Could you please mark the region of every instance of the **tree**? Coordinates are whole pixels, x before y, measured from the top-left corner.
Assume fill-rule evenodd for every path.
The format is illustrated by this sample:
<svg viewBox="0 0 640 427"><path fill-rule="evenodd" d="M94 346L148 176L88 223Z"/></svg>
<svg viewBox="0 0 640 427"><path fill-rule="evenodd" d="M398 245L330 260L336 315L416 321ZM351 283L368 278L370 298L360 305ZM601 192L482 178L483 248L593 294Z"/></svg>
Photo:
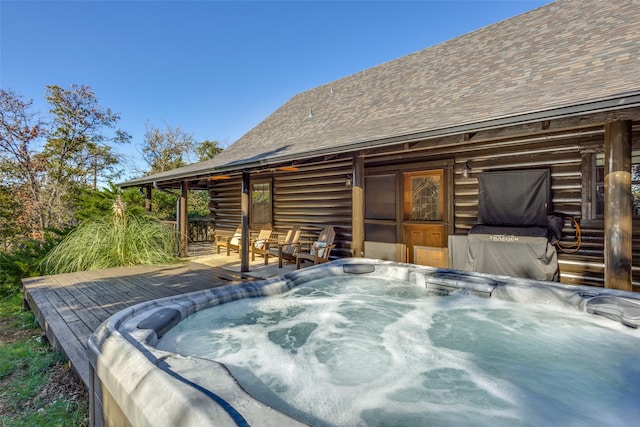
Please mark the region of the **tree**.
<svg viewBox="0 0 640 427"><path fill-rule="evenodd" d="M183 131L180 127L173 128L165 122L165 129L160 129L151 125L147 121L143 151L143 157L150 167L149 174L163 172L187 165L190 157L195 153L198 157L198 161L203 161L214 157L222 151L217 141L206 140L196 144L193 135ZM157 192L154 196L154 213L163 220L176 220L176 196L162 192ZM209 215L209 194L204 191L189 191L188 199L189 203L189 216L196 217L205 217Z"/></svg>
<svg viewBox="0 0 640 427"><path fill-rule="evenodd" d="M130 136L115 127L120 115L101 107L89 86L72 85L70 91L55 85L48 85L45 97L52 107L50 113L52 114L51 129L42 153L47 160L47 187L49 199L46 209L48 224L54 224L58 227L65 225L73 219L73 203L77 188L89 188L97 189L98 176L111 177L117 172L112 168L121 161L108 144L129 142ZM114 130L109 136L105 133L109 128Z"/></svg>
<svg viewBox="0 0 640 427"><path fill-rule="evenodd" d="M124 132L114 127L120 116L99 105L94 94L88 86L73 85L69 91L53 84L47 87L45 97L52 107L48 122L31 111L32 101L25 102L11 90L0 90L0 171L3 188L10 189L17 209L14 213L18 223L29 224L31 238L44 238L44 231L51 227L61 229L75 223L73 208L74 198L80 188L96 188L99 180L103 180L115 173L120 160L109 144L126 142L131 138Z"/></svg>
<svg viewBox="0 0 640 427"><path fill-rule="evenodd" d="M98 176L113 178L122 171L112 168L122 161L109 144L129 142L131 136L115 127L120 115L100 106L92 90L87 86L72 85L71 90L66 90L56 85L48 85L45 97L52 106L53 121L53 129L43 152L49 160L50 172L53 178L62 181L77 179L97 189ZM114 129L113 135L107 136L102 132L106 129Z"/></svg>
<svg viewBox="0 0 640 427"><path fill-rule="evenodd" d="M14 219L13 224L31 224L35 230L34 237L41 237L40 233L46 226L46 219L39 207L42 205L42 184L45 173L45 161L33 148L34 143L47 135L46 126L38 116L31 111L32 101L26 102L10 90L0 90L0 156L0 172L2 176L3 190L10 193L14 199L10 203L5 203L5 210L11 205L17 210L11 215ZM16 227L14 237L18 237L24 231Z"/></svg>
<svg viewBox="0 0 640 427"><path fill-rule="evenodd" d="M189 195L189 216L196 218L208 218L210 214L209 208L210 196L208 191L192 191ZM200 162L214 158L223 151L218 141L212 141L206 140L201 142L197 145L196 150Z"/></svg>
<svg viewBox="0 0 640 427"><path fill-rule="evenodd" d="M196 151L198 155L198 161L202 162L203 161L211 159L219 154L224 150L220 146L219 141L212 141L206 140L199 143L196 148Z"/></svg>
<svg viewBox="0 0 640 427"><path fill-rule="evenodd" d="M16 216L16 212L23 211L20 198L15 196L16 192L11 186L2 185L0 188L0 239L2 242L2 248L0 248L0 252L9 250L13 240L18 236L27 237L30 227L24 222L24 218Z"/></svg>
<svg viewBox="0 0 640 427"><path fill-rule="evenodd" d="M149 173L157 173L166 171L186 165L195 148L195 141L193 135L185 132L179 127L173 129L169 124L165 123L165 130L152 126L148 121L145 125L146 129L142 150L142 154L144 159L150 167Z"/></svg>
<svg viewBox="0 0 640 427"><path fill-rule="evenodd" d="M145 213L144 207L144 195L140 193L137 188L130 188L123 190L116 187L112 182L107 187L95 190L91 189L79 189L75 199L74 208L75 216L82 221L109 216L112 212L114 200L121 198L127 207L127 211L134 215L141 215Z"/></svg>

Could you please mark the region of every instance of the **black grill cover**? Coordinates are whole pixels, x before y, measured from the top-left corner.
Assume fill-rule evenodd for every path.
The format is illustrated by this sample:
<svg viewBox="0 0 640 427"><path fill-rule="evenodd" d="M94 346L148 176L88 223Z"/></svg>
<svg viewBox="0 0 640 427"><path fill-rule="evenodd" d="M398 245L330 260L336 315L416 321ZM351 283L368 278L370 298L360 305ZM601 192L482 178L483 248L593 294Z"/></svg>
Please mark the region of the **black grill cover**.
<svg viewBox="0 0 640 427"><path fill-rule="evenodd" d="M550 171L545 169L537 169L535 170L500 171L483 172L479 176L478 220L480 224L502 226L534 226L547 227L547 216L552 213L551 192L551 182Z"/></svg>

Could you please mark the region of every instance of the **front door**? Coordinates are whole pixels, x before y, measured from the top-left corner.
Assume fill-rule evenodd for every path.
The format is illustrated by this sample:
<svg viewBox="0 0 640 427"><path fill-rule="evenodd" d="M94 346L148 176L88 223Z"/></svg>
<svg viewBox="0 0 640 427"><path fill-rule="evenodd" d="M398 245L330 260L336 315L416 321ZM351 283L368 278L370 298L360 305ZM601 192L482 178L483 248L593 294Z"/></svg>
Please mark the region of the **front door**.
<svg viewBox="0 0 640 427"><path fill-rule="evenodd" d="M445 224L444 171L440 169L429 170L403 173L403 179L402 202L403 210L402 214L403 240L407 248L407 262L416 262L414 255L416 246L438 248L447 247L447 234Z"/></svg>

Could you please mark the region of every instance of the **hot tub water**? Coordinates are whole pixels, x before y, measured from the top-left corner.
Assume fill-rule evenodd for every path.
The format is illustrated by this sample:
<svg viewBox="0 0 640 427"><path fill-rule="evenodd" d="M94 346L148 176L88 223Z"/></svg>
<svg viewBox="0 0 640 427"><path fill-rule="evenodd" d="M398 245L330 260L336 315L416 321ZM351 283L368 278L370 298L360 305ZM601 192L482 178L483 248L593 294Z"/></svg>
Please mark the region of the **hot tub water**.
<svg viewBox="0 0 640 427"><path fill-rule="evenodd" d="M312 425L387 425L562 425L569 423L584 425L632 425L640 416L638 401L640 394L640 341L626 327L606 319L544 305L530 306L454 292L449 295L405 282L362 276L333 276L304 283L281 295L237 300L197 312L166 333L156 345L159 349L222 362L250 394L271 406Z"/></svg>

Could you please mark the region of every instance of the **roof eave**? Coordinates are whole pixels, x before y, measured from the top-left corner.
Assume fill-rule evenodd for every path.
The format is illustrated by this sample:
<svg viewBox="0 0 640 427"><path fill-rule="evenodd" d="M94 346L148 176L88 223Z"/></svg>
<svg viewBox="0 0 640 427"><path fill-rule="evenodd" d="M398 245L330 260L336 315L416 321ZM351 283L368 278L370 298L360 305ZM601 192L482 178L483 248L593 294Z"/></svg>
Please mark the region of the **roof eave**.
<svg viewBox="0 0 640 427"><path fill-rule="evenodd" d="M243 170L258 169L277 163L284 163L297 160L327 155L342 154L359 150L379 148L388 145L405 143L434 138L487 130L547 120L551 120L636 107L640 106L640 90L634 90L602 99L589 101L584 103L502 117L481 121L387 137L374 140L358 141L336 147L305 151L286 155L269 157L248 162L239 161L197 170L181 171L176 169L174 174L170 173L160 178L153 175L124 182L116 185L121 188L126 188L147 185L157 183L199 178L220 173L238 172Z"/></svg>

